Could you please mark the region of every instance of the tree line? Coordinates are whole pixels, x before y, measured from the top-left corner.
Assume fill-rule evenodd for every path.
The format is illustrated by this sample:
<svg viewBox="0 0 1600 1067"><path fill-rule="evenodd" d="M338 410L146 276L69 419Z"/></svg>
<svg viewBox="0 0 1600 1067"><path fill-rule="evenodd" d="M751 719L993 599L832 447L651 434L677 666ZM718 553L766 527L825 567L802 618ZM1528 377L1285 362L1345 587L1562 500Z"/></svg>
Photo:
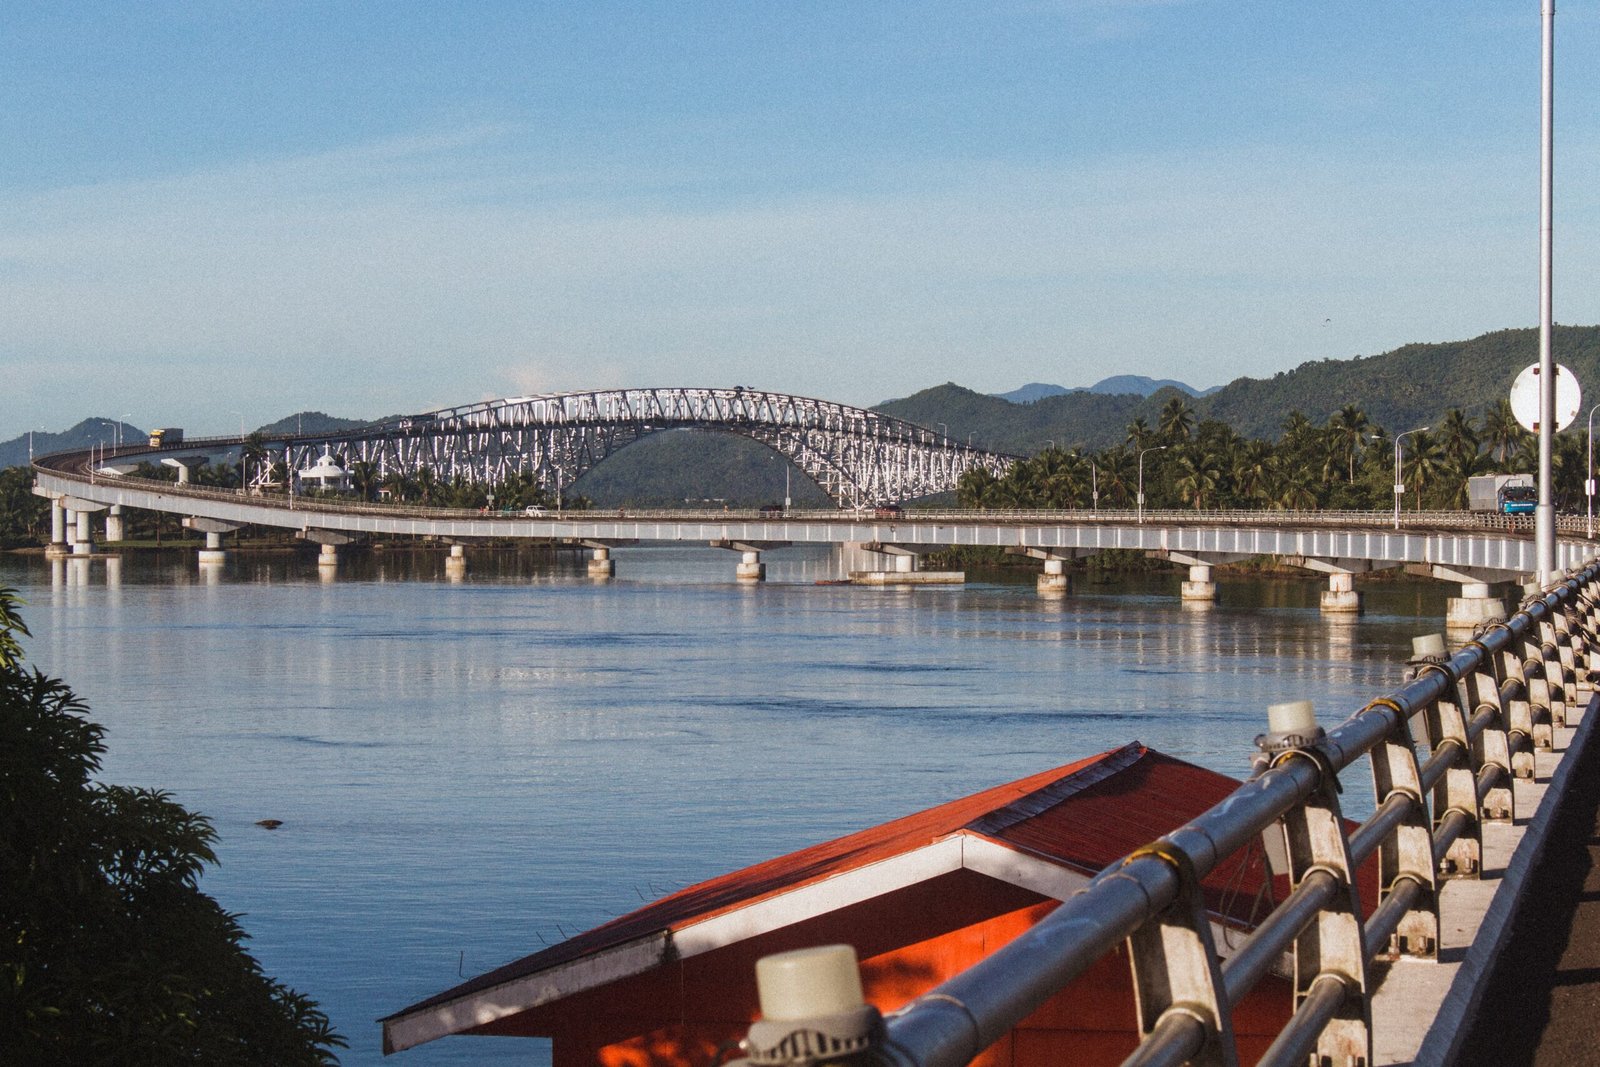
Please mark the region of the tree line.
<svg viewBox="0 0 1600 1067"><path fill-rule="evenodd" d="M1370 510L1393 506L1394 433L1374 422L1358 404L1345 405L1319 424L1298 410L1285 417L1277 440L1249 439L1221 420L1199 419L1185 399L1175 396L1164 405L1155 426L1140 416L1128 423L1122 444L1097 451L1051 447L1014 465L1002 478L978 469L961 478L956 497L962 506L980 508L1085 508L1095 503L1114 508L1136 506L1141 474L1146 507L1156 509ZM1517 423L1508 401L1500 400L1478 421L1452 408L1437 425L1424 429L1402 428L1402 478L1407 508L1437 510L1466 509L1468 477L1487 473L1531 473L1537 469L1537 438ZM1571 432L1554 437L1553 476L1558 505L1573 506L1582 499L1587 458L1585 435Z"/></svg>

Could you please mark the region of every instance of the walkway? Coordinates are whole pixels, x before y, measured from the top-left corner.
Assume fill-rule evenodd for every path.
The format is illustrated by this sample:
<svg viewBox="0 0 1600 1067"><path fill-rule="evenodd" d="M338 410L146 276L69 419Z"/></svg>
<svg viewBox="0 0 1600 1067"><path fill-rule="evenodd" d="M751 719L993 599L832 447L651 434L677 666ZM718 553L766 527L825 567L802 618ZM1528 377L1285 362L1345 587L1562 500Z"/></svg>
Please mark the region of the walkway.
<svg viewBox="0 0 1600 1067"><path fill-rule="evenodd" d="M1600 745L1590 745L1579 756L1566 800L1557 813L1543 856L1531 872L1524 893L1525 904L1514 921L1508 946L1493 971L1459 1062L1466 1067L1527 1064L1545 1067L1600 1063L1600 915Z"/></svg>

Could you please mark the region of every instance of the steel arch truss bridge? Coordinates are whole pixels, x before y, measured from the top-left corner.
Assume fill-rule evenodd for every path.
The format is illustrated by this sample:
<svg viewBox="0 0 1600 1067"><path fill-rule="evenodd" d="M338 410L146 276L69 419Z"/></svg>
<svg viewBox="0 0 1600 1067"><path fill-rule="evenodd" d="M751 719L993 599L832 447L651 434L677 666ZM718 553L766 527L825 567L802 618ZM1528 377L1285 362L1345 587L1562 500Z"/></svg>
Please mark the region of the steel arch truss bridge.
<svg viewBox="0 0 1600 1067"><path fill-rule="evenodd" d="M961 475L979 468L1001 477L1018 458L963 445L929 429L867 409L783 394L736 387L629 389L507 398L413 415L338 434L284 438L280 446L290 470L308 469L325 452L343 456L346 466L364 461L382 478L393 474L412 476L426 468L438 480L497 483L530 472L542 487L559 491L618 450L650 434L673 429L692 429L733 434L759 441L791 461L842 507L912 499L955 489Z"/></svg>

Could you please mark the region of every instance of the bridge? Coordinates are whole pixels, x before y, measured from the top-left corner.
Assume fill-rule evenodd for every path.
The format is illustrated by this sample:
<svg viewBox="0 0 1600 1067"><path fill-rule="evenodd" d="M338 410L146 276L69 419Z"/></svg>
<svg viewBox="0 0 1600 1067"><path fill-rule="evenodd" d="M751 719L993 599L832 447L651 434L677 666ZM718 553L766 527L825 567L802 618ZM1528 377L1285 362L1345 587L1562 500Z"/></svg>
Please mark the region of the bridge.
<svg viewBox="0 0 1600 1067"><path fill-rule="evenodd" d="M1407 516L1404 530L1385 512L1156 512L1113 510L1044 512L902 511L894 502L950 491L969 470L1003 474L1018 458L961 444L943 434L869 410L736 386L728 389L630 389L509 398L401 417L334 433L205 438L58 454L36 460L36 492L52 500L52 553L92 555L92 516L106 510L105 539L119 541L124 507L175 514L205 538L200 563L224 562L223 535L249 525L288 529L321 546L321 563L336 567L339 546L379 534L432 538L451 544L452 568L465 568L465 546L495 539L542 539L584 547L595 578L614 574L613 547L644 542L699 542L740 552L737 579L763 578L762 552L795 544L855 545L874 562L852 575L861 582L930 583L962 580L959 572L928 572L920 564L929 553L952 547L994 547L1041 561L1040 592L1065 593L1067 560L1109 550L1135 551L1190 568L1181 595L1194 604L1216 599L1215 566L1267 554L1328 577L1321 608L1331 614L1360 612L1355 574L1400 567L1462 585L1448 606L1447 625L1462 629L1503 617L1506 605L1492 587L1522 580L1536 571L1536 548L1527 531L1507 527L1505 518L1457 512ZM794 463L840 506L824 511L554 511L512 514L362 503L303 488L346 485L353 471L374 479L427 471L436 480L496 485L521 476L561 496L561 490L603 460L651 433L695 428L757 440ZM238 491L211 489L189 483L189 470L212 457L237 455L243 473ZM1556 565L1570 569L1588 556L1587 542L1569 535L1558 542ZM177 468L177 483L132 476L140 463L154 460Z"/></svg>
<svg viewBox="0 0 1600 1067"><path fill-rule="evenodd" d="M495 485L525 474L555 496L596 465L623 448L653 434L680 429L728 434L758 441L790 461L841 506L905 500L953 490L962 474L979 468L1000 476L1019 458L966 445L935 431L870 410L821 400L741 387L608 390L506 398L389 419L372 425L330 434L292 435L261 442L267 462L257 462L253 480L258 487L272 481L273 460L281 460L288 472L311 471L322 456L335 457L345 471L362 464L380 478L428 470L437 480ZM197 441L173 446L178 451L194 451Z"/></svg>

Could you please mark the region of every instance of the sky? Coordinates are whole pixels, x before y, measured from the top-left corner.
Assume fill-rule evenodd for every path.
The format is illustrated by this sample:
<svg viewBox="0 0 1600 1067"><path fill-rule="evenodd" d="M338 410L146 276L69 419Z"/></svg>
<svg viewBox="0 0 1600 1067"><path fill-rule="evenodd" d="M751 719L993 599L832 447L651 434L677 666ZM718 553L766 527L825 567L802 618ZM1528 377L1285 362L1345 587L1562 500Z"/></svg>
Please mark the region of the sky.
<svg viewBox="0 0 1600 1067"><path fill-rule="evenodd" d="M1336 358L1538 324L1539 1L1027 0L883 2L267 2L9 3L0 54L0 440L97 416L221 434L308 409L359 419L525 394L634 386L747 385L866 406L948 381L992 393L1039 381L1075 387L1125 372L1209 386ZM1600 143L1599 0L1566 0L1557 14L1555 316L1562 323L1600 322Z"/></svg>

